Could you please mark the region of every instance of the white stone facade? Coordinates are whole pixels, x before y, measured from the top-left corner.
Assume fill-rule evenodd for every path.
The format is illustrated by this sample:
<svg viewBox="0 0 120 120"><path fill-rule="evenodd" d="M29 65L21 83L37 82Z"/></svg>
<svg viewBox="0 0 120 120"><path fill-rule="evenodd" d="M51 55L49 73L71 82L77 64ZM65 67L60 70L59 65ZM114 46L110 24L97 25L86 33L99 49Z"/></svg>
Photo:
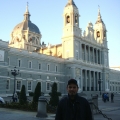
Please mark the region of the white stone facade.
<svg viewBox="0 0 120 120"><path fill-rule="evenodd" d="M19 93L23 84L26 86L26 93L33 92L38 82L41 82L41 91L45 93L45 95L49 95L51 88L52 82L56 82L58 86L58 90L63 94L66 94L66 87L67 81L71 78L75 78L78 82L79 88L79 92L91 93L98 92L106 92L104 91L111 92L109 91L116 92L120 92L120 71L110 69L109 64L109 50L107 44L107 32L105 24L102 19L99 9L98 11L98 17L94 26L90 21L88 24L85 31L82 33L79 22L80 16L79 10L75 4L74 0L68 0L68 2L64 9L63 16L63 28L62 43L59 48L61 58L46 54L41 54L40 51L42 48L46 48L45 44L41 44L41 37L42 35L36 26L34 30L27 24L29 28L24 28L26 27L22 24L28 21L33 28L34 24L31 24L29 11L28 10L28 6L24 15L24 19L23 23L18 24L14 29L11 34L11 39L8 43L0 40L0 53L1 57L0 68L0 95L12 95L13 91L14 83L14 79L11 74L11 70L16 66L20 70L20 74L16 78L15 84L17 93L18 91ZM49 46L49 52L52 48L52 46ZM18 25L23 25L21 26Z"/></svg>

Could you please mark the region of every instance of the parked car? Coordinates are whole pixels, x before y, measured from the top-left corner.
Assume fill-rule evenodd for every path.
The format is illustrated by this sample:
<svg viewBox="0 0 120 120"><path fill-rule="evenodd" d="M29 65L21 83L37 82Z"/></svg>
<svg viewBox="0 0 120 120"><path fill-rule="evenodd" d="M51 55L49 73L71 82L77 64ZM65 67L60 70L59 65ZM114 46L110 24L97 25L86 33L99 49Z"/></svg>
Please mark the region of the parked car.
<svg viewBox="0 0 120 120"><path fill-rule="evenodd" d="M1 96L0 99L0 103L3 103L4 105L5 102L3 98Z"/></svg>

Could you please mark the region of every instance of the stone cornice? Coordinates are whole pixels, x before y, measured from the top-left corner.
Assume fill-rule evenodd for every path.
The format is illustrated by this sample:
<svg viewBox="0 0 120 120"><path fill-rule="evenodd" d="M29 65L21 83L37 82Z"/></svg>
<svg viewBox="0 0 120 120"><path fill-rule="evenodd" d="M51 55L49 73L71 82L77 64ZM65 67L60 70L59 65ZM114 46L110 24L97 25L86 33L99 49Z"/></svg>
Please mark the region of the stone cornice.
<svg viewBox="0 0 120 120"><path fill-rule="evenodd" d="M108 50L110 49L106 48L101 44L96 43L92 40L88 40L88 39L83 37L79 37L75 35L69 35L71 36L63 37L61 38L63 39L67 38L66 39L71 37L75 37L79 39L78 41L81 41L87 45L89 44L94 46L95 48L95 46L101 48L103 48ZM91 45L91 47L92 47L92 46Z"/></svg>
<svg viewBox="0 0 120 120"><path fill-rule="evenodd" d="M118 82L120 83L120 81L118 80L110 80L110 82ZM111 84L112 84L113 83L111 83Z"/></svg>
<svg viewBox="0 0 120 120"><path fill-rule="evenodd" d="M23 68L19 69L21 73L25 73L28 74L26 73L31 74L45 75L58 76L65 76L64 73L59 72L59 73L47 71L43 70L45 71L40 70L42 71L38 71L33 69L29 70L31 69L21 69ZM11 68L8 68L8 71L11 71Z"/></svg>
<svg viewBox="0 0 120 120"><path fill-rule="evenodd" d="M28 51L15 48L10 48L9 52L10 54L22 56L31 57L32 60L32 58L39 59L49 61L60 63L63 63L64 61L64 59L62 58L60 58L52 56L47 55L34 52L30 52Z"/></svg>
<svg viewBox="0 0 120 120"><path fill-rule="evenodd" d="M109 50L107 49L109 48L104 47L102 44L96 43L92 40L88 40L87 38L81 37L81 40L84 42L86 43L84 44L88 43L94 46L95 46Z"/></svg>
<svg viewBox="0 0 120 120"><path fill-rule="evenodd" d="M3 78L10 79L10 77L4 76L0 76L0 78Z"/></svg>
<svg viewBox="0 0 120 120"><path fill-rule="evenodd" d="M67 64L71 64L84 65L85 67L89 67L94 68L103 69L104 67L105 66L101 65L89 62L85 61L78 59L80 60L73 59L75 58L71 58L67 60L65 60L66 65ZM107 68L106 66L105 68ZM109 69L109 68L108 67L108 69Z"/></svg>

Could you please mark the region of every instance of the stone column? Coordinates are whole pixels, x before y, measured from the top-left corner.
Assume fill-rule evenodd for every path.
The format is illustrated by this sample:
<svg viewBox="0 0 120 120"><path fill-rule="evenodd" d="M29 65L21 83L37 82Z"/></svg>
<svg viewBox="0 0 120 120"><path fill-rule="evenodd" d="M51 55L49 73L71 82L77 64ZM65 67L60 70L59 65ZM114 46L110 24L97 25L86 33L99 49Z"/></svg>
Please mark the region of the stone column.
<svg viewBox="0 0 120 120"><path fill-rule="evenodd" d="M81 88L81 69L79 68L75 68L75 78L77 81L79 89L78 92L80 92Z"/></svg>
<svg viewBox="0 0 120 120"><path fill-rule="evenodd" d="M86 45L84 43L85 53L85 61L87 61L86 58Z"/></svg>
<svg viewBox="0 0 120 120"><path fill-rule="evenodd" d="M79 92L81 92L83 90L82 85L83 87L82 82L82 69L80 67L80 71L79 82Z"/></svg>
<svg viewBox="0 0 120 120"><path fill-rule="evenodd" d="M94 62L94 47L93 49L93 64Z"/></svg>
<svg viewBox="0 0 120 120"><path fill-rule="evenodd" d="M101 81L100 85L100 89L102 92L102 73L100 71L100 77Z"/></svg>
<svg viewBox="0 0 120 120"><path fill-rule="evenodd" d="M81 91L83 91L83 70L81 68Z"/></svg>
<svg viewBox="0 0 120 120"><path fill-rule="evenodd" d="M109 66L109 52L107 52L107 62L108 64L107 65Z"/></svg>
<svg viewBox="0 0 120 120"><path fill-rule="evenodd" d="M97 85L97 91L99 91L99 83L98 85L99 77L99 72L97 72L97 81L96 79Z"/></svg>
<svg viewBox="0 0 120 120"><path fill-rule="evenodd" d="M98 48L98 62L100 65L100 50Z"/></svg>
<svg viewBox="0 0 120 120"><path fill-rule="evenodd" d="M101 65L101 51L99 49L99 59Z"/></svg>
<svg viewBox="0 0 120 120"><path fill-rule="evenodd" d="M94 84L93 89L95 92L95 86L96 88L95 83L95 71L93 71L93 82Z"/></svg>
<svg viewBox="0 0 120 120"><path fill-rule="evenodd" d="M87 92L87 70L85 70L85 89Z"/></svg>
<svg viewBox="0 0 120 120"><path fill-rule="evenodd" d="M82 70L82 80L84 89L83 89L85 92L85 70Z"/></svg>
<svg viewBox="0 0 120 120"><path fill-rule="evenodd" d="M91 92L91 71L89 69L89 89Z"/></svg>
<svg viewBox="0 0 120 120"><path fill-rule="evenodd" d="M87 84L86 82L87 88L87 92L89 89L89 71L87 69Z"/></svg>
<svg viewBox="0 0 120 120"><path fill-rule="evenodd" d="M76 75L75 72L75 67L71 67L71 77L75 79Z"/></svg>
<svg viewBox="0 0 120 120"><path fill-rule="evenodd" d="M83 61L83 54L82 43L81 46L81 58Z"/></svg>
<svg viewBox="0 0 120 120"><path fill-rule="evenodd" d="M82 59L82 45L80 41L80 46L79 51L80 49L79 54L80 57L78 58Z"/></svg>
<svg viewBox="0 0 120 120"><path fill-rule="evenodd" d="M106 88L108 91L108 80L106 80Z"/></svg>
<svg viewBox="0 0 120 120"><path fill-rule="evenodd" d="M96 62L98 65L98 49L96 49Z"/></svg>
<svg viewBox="0 0 120 120"><path fill-rule="evenodd" d="M83 77L82 72L83 74L82 70L82 68L80 72L81 72L80 81L81 92L82 90L83 92L83 80L82 75Z"/></svg>
<svg viewBox="0 0 120 120"><path fill-rule="evenodd" d="M88 46L88 50L89 56L89 63L90 61L90 46Z"/></svg>

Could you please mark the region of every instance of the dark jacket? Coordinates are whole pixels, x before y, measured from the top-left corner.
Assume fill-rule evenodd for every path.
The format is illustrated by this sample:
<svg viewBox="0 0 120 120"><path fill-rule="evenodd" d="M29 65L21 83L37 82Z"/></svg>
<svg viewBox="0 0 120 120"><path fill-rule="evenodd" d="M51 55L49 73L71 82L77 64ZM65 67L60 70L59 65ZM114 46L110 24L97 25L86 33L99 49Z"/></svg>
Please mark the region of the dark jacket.
<svg viewBox="0 0 120 120"><path fill-rule="evenodd" d="M55 120L92 120L92 114L90 106L87 100L84 98L77 95L76 96L75 100L73 103L70 99L69 96L67 96L61 99L58 105L56 113Z"/></svg>

